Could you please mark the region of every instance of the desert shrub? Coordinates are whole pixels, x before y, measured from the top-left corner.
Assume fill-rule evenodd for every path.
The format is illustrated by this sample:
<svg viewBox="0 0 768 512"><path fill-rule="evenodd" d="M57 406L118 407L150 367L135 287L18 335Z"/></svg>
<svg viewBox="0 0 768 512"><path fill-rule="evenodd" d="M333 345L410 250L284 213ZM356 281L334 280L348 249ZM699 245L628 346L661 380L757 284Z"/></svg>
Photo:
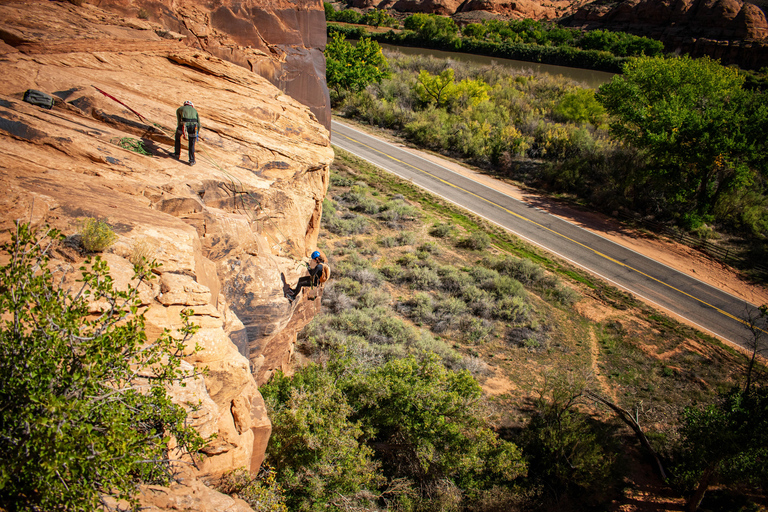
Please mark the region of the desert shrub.
<svg viewBox="0 0 768 512"><path fill-rule="evenodd" d="M508 330L506 336L506 342L511 346L528 350L530 352L538 352L546 349L548 344L548 335L542 328L536 325L516 327Z"/></svg>
<svg viewBox="0 0 768 512"><path fill-rule="evenodd" d="M150 239L145 237L133 241L131 245L131 252L128 260L134 265L145 265L154 260L154 257L157 251L156 244Z"/></svg>
<svg viewBox="0 0 768 512"><path fill-rule="evenodd" d="M461 247L472 250L483 250L488 248L491 244L491 237L482 231L475 231L468 236L460 241L458 245Z"/></svg>
<svg viewBox="0 0 768 512"><path fill-rule="evenodd" d="M110 226L105 222L92 218L87 218L81 222L80 228L80 232L83 248L88 252L101 252L108 248L117 240L117 236Z"/></svg>
<svg viewBox="0 0 768 512"><path fill-rule="evenodd" d="M405 270L400 279L401 282L408 283L412 288L420 290L429 290L437 288L440 283L440 278L437 273L437 272L431 269L419 266L412 266Z"/></svg>
<svg viewBox="0 0 768 512"><path fill-rule="evenodd" d="M503 299L508 297L523 296L525 295L525 290L522 284L518 281L508 276L498 276L482 283L482 288L490 292L498 299Z"/></svg>
<svg viewBox="0 0 768 512"><path fill-rule="evenodd" d="M400 246L413 245L417 242L417 234L411 231L403 231L397 235L397 241Z"/></svg>
<svg viewBox="0 0 768 512"><path fill-rule="evenodd" d="M546 286L554 284L545 269L538 264L527 258L520 258L512 256L507 256L500 259L493 260L485 259L482 264L496 270L501 273L512 277L527 286L537 285Z"/></svg>
<svg viewBox="0 0 768 512"><path fill-rule="evenodd" d="M338 286L338 282L334 280L328 285L324 289L322 297L322 304L324 308L328 308L329 311L333 313L338 313L356 307L356 300L352 298L346 293L343 290L341 286Z"/></svg>
<svg viewBox="0 0 768 512"><path fill-rule="evenodd" d="M481 343L487 341L494 331L494 327L493 323L475 313L476 316L465 315L460 318L459 326L461 334L466 341L470 343Z"/></svg>
<svg viewBox="0 0 768 512"><path fill-rule="evenodd" d="M579 293L571 288L562 284L559 284L553 288L547 290L547 295L560 304L567 307L576 303L581 297Z"/></svg>
<svg viewBox="0 0 768 512"><path fill-rule="evenodd" d="M380 218L394 228L401 225L401 223L418 219L420 215L418 208L407 204L400 200L391 200L384 204L379 215Z"/></svg>
<svg viewBox="0 0 768 512"><path fill-rule="evenodd" d="M393 236L385 236L385 237L380 238L379 243L382 247L387 248L397 247L399 244L397 237Z"/></svg>
<svg viewBox="0 0 768 512"><path fill-rule="evenodd" d="M330 187L351 187L353 183L352 179L342 175L337 172L331 172L330 179Z"/></svg>
<svg viewBox="0 0 768 512"><path fill-rule="evenodd" d="M402 255L398 258L396 262L400 265L405 268L410 268L418 265L419 259L414 253L409 252Z"/></svg>
<svg viewBox="0 0 768 512"><path fill-rule="evenodd" d="M189 321L190 313L182 313L181 340L166 333L151 341L145 333L145 318L140 309L137 287L151 278L153 266L136 268L132 286L123 291L114 289L107 264L99 258L85 260L76 297L61 287L62 277L48 268L49 251L61 238L56 229L40 235L25 224L17 224L10 241L0 245L6 264L0 267L0 383L0 510L90 511L102 509L110 496L137 510L136 488L142 483L168 483L175 468L167 453L171 436L182 453L194 453L205 444L197 432L187 424L187 410L171 401L167 388L195 377L190 365L181 358L194 353L185 346L196 329ZM88 299L104 301L101 315L93 315Z"/></svg>
<svg viewBox="0 0 768 512"><path fill-rule="evenodd" d="M529 303L527 303L523 295L505 297L497 302L493 312L493 316L498 319L515 323L523 323L529 320L532 312Z"/></svg>
<svg viewBox="0 0 768 512"><path fill-rule="evenodd" d="M397 309L405 315L418 323L431 323L433 316L433 309L434 309L432 296L430 294L422 292L418 292L410 299L404 302L399 303Z"/></svg>
<svg viewBox="0 0 768 512"><path fill-rule="evenodd" d="M434 223L429 232L430 235L436 238L447 238L451 236L455 232L455 228L453 225L446 223Z"/></svg>
<svg viewBox="0 0 768 512"><path fill-rule="evenodd" d="M340 196L340 202L352 210L362 212L370 215L378 213L380 208L378 202L374 199L367 196L367 186L353 185L351 189Z"/></svg>
<svg viewBox="0 0 768 512"><path fill-rule="evenodd" d="M379 306L385 306L390 303L391 297L387 292L378 288L367 288L363 294L358 299L358 303L359 307L368 308L375 308Z"/></svg>
<svg viewBox="0 0 768 512"><path fill-rule="evenodd" d="M237 497L247 502L255 512L288 512L282 487L277 483L275 470L268 465L262 464L257 475L253 477L247 468L237 469L224 474L216 487L220 492Z"/></svg>
<svg viewBox="0 0 768 512"><path fill-rule="evenodd" d="M421 252L426 253L433 255L439 255L441 251L441 246L437 243L432 241L428 241L421 244L416 249Z"/></svg>
<svg viewBox="0 0 768 512"><path fill-rule="evenodd" d="M386 277L389 281L396 282L400 280L404 272L405 272L402 266L398 265L385 265L379 268L380 273Z"/></svg>
<svg viewBox="0 0 768 512"><path fill-rule="evenodd" d="M470 275L452 266L442 266L435 269L440 277L440 283L439 288L446 292L454 294L461 294L465 287L473 285L474 281Z"/></svg>
<svg viewBox="0 0 768 512"><path fill-rule="evenodd" d="M463 369L469 371L474 376L486 376L492 373L488 364L481 358L473 356L469 356L461 359L461 360L458 364L458 369Z"/></svg>
<svg viewBox="0 0 768 512"><path fill-rule="evenodd" d="M349 212L348 212L341 217L330 200L326 199L323 202L323 208L324 214L322 218L323 227L330 232L340 236L345 236L357 234L362 234L368 232L368 221L365 217Z"/></svg>

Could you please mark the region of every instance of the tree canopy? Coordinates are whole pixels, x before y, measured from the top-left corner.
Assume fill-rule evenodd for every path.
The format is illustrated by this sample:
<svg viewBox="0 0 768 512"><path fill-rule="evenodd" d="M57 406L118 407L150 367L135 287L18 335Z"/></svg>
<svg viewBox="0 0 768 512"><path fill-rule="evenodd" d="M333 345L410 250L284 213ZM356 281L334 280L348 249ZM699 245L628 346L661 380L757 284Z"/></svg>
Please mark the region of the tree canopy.
<svg viewBox="0 0 768 512"><path fill-rule="evenodd" d="M720 198L726 193L751 186L760 173L765 174L765 136L754 128L759 126L766 127L767 107L756 100L755 93L743 89L744 78L737 70L724 67L709 58L695 59L686 56L678 58L644 57L631 60L624 68L624 74L615 76L611 82L600 87L597 98L614 118L611 124L612 135L646 152L650 156L649 184L664 196L664 201L675 206L679 213L690 218L693 225L711 215Z"/></svg>
<svg viewBox="0 0 768 512"><path fill-rule="evenodd" d="M368 38L363 38L354 46L347 41L342 34L334 32L325 50L326 64L326 77L328 86L336 92L337 96L341 94L343 90L357 92L365 88L369 83L378 82L389 76L387 62L378 43Z"/></svg>
<svg viewBox="0 0 768 512"><path fill-rule="evenodd" d="M182 368L180 356L185 349L185 341L165 334L155 341L146 339L143 314L139 313L136 286L126 291L115 290L105 262L97 258L82 267L79 290L73 295L59 285L61 279L48 268L49 250L58 242L59 234L54 229L40 237L24 224L18 225L11 241L0 246L11 260L0 268L0 457L0 508L12 511L94 511L104 504L108 496L129 501L136 509L135 488L139 482L166 482L170 474L169 440L173 436L181 448L194 451L202 446L202 439L186 422L186 409L173 403L165 389L171 382L189 376ZM147 269L137 266L135 280L139 283L152 275ZM101 312L93 314L91 303L102 304ZM185 334L195 331L186 320Z"/></svg>

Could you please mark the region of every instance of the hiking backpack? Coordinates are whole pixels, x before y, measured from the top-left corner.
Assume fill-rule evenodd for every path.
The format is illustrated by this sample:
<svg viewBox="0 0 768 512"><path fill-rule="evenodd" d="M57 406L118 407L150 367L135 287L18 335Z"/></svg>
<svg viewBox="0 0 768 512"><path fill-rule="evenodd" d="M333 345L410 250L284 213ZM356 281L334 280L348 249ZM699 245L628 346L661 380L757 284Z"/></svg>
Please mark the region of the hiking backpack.
<svg viewBox="0 0 768 512"><path fill-rule="evenodd" d="M323 283L327 281L330 276L330 268L327 263L323 264L322 272L318 279L318 283Z"/></svg>

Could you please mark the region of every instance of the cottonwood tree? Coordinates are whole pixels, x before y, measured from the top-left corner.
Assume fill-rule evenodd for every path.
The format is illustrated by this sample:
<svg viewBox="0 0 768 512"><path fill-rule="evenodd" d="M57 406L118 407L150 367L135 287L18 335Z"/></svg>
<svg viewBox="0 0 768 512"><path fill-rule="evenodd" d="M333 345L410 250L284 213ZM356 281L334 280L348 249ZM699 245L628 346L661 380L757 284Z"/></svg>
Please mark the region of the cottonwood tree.
<svg viewBox="0 0 768 512"><path fill-rule="evenodd" d="M763 489L768 482L768 466L765 462L768 455L768 387L753 387L748 391L735 389L718 397L715 403L704 406L689 407L684 411L680 428L681 442L680 461L674 469L678 481L693 488L693 492L687 503L687 511L692 512L697 510L710 486L716 482L744 484Z"/></svg>
<svg viewBox="0 0 768 512"><path fill-rule="evenodd" d="M768 107L756 100L758 94L742 89L745 78L736 69L728 68L709 58L695 59L686 56L678 58L644 57L630 60L623 68L623 74L615 76L611 82L600 87L597 98L613 117L610 127L613 135L639 149L646 151L650 158L648 184L664 197L668 206L677 211L693 226L710 218L719 200L727 193L749 187L759 176L767 174L764 130L768 116Z"/></svg>
<svg viewBox="0 0 768 512"><path fill-rule="evenodd" d="M344 91L359 92L373 82L378 82L389 76L388 64L377 42L365 37L360 40L354 46L347 41L341 33L333 32L325 50L326 66L326 78L328 86L335 92L336 98L341 97Z"/></svg>
<svg viewBox="0 0 768 512"><path fill-rule="evenodd" d="M182 340L165 333L157 340L148 340L144 330L144 317L138 308L137 286L151 277L151 268L136 266L134 279L138 284L125 291L115 290L106 263L97 257L79 269L82 274L77 291L70 293L48 267L50 251L61 238L55 229L39 235L24 224L17 224L10 242L1 245L8 262L0 268L0 476L0 509L15 511L73 511L112 510L121 499L130 509L137 509L136 490L140 482L165 483L172 476L173 466L169 451L171 437L181 449L194 452L204 445L198 433L186 424L187 411L172 402L166 390L170 383L191 377L180 365L188 337L195 330L185 313ZM93 303L102 305L94 314Z"/></svg>

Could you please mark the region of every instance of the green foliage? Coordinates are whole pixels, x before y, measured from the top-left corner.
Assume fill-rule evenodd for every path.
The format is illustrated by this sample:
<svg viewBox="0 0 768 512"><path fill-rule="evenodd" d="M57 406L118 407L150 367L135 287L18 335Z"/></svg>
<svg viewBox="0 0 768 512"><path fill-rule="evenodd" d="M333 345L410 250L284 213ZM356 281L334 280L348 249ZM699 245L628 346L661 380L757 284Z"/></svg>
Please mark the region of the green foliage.
<svg viewBox="0 0 768 512"><path fill-rule="evenodd" d="M483 231L475 231L459 242L459 246L473 250L483 250L488 248L491 244L491 238Z"/></svg>
<svg viewBox="0 0 768 512"><path fill-rule="evenodd" d="M565 377L547 378L535 402L536 412L524 429L521 438L530 468L530 476L552 490L555 495L569 491L586 504L593 505L606 499L606 494L618 483L616 479L617 463L613 435L610 427L591 422L588 415L579 412L577 406L583 391L584 382L571 382Z"/></svg>
<svg viewBox="0 0 768 512"><path fill-rule="evenodd" d="M596 126L602 123L605 116L605 111L601 104L596 100L594 91L591 89L576 89L572 92L565 94L555 108L554 113L567 121L578 123L591 123Z"/></svg>
<svg viewBox="0 0 768 512"><path fill-rule="evenodd" d="M488 411L481 397L480 387L467 371L450 371L435 357L395 359L373 367L337 354L334 362L324 366L312 364L300 370L290 379L279 373L271 382L261 388L274 426L267 455L286 491L290 510L340 509L340 504L354 502L369 509L374 505L368 499L382 493L403 503L429 499L430 507L439 502L438 496L455 503L462 499L461 494L470 500L481 491L500 485L507 485L527 472L521 452L514 444L501 440L487 424ZM379 467L390 483L373 474ZM444 493L450 487L458 492Z"/></svg>
<svg viewBox="0 0 768 512"><path fill-rule="evenodd" d="M101 252L108 248L117 240L117 236L109 225L105 222L92 218L88 218L81 222L80 232L83 248L88 252Z"/></svg>
<svg viewBox="0 0 768 512"><path fill-rule="evenodd" d="M669 59L659 58L641 58L633 60L625 66L624 73L600 88L598 99L614 118L610 130L618 138L648 152L653 162L649 165L650 179L647 185L666 195L669 207L675 209L693 227L707 219L724 193L748 188L754 184L758 174L768 175L765 159L766 148L764 134L756 131L756 127L764 127L768 118L768 107L755 102L755 94L741 89L745 78L736 71L707 58L695 60L687 57Z"/></svg>
<svg viewBox="0 0 768 512"><path fill-rule="evenodd" d="M256 477L252 477L248 468L242 468L226 473L216 487L220 492L237 497L247 502L250 507L256 512L288 512L283 489L277 482L276 472L269 465L263 464Z"/></svg>
<svg viewBox="0 0 768 512"><path fill-rule="evenodd" d="M480 80L465 79L458 83L454 82L454 71L451 67L444 70L438 75L433 75L423 69L419 74L415 92L423 103L434 104L439 108L461 101L463 106L475 106L489 99L489 86Z"/></svg>
<svg viewBox="0 0 768 512"><path fill-rule="evenodd" d="M758 489L765 488L768 483L768 467L765 463L768 452L768 390L764 387L754 387L747 391L736 389L720 395L714 404L686 408L681 419L678 459L675 469L678 483L690 489L697 489L691 499L697 507L709 485L717 481L743 484Z"/></svg>
<svg viewBox="0 0 768 512"><path fill-rule="evenodd" d="M487 487L490 483L507 482L525 474L526 468L519 450L515 445L501 440L485 423L487 412L483 406L480 387L467 371L448 371L434 355L420 360L411 357L392 361L371 371L363 378L356 379L349 384L348 395L365 430L372 433L373 444L385 468L414 481L427 488L442 477L452 478L458 486L466 491Z"/></svg>
<svg viewBox="0 0 768 512"><path fill-rule="evenodd" d="M203 446L202 438L186 423L187 414L183 407L173 404L166 390L170 384L195 377L182 367L181 355L189 355L185 344L196 328L189 323L190 312L182 313L184 339L176 339L166 331L156 340L147 340L136 287L123 291L115 290L106 263L97 257L80 268L80 286L75 296L59 286L61 279L47 266L49 252L60 236L54 229L41 236L24 224L18 224L10 242L1 246L11 259L0 270L0 312L2 319L0 334L0 459L0 507L9 510L92 511L100 507L107 495L126 500L136 509L135 493L139 482L164 483L171 475L168 445L172 436L182 450L194 452ZM151 270L136 266L134 278L138 286L152 276ZM100 304L92 315L93 304Z"/></svg>
<svg viewBox="0 0 768 512"><path fill-rule="evenodd" d="M326 46L325 52L326 62L326 77L328 86L335 91L338 97L345 91L359 92L371 83L378 82L389 76L387 61L383 55L378 43L368 38L363 38L354 46L347 42L342 34L335 32Z"/></svg>
<svg viewBox="0 0 768 512"><path fill-rule="evenodd" d="M352 419L353 410L334 376L318 365L309 365L290 378L279 372L268 384L259 388L268 408L272 427L272 432L267 450L269 463L275 466L280 484L284 487L289 510L321 510L341 499L352 498L366 489L378 485L377 468L372 458L373 451L365 444L360 422Z"/></svg>
<svg viewBox="0 0 768 512"><path fill-rule="evenodd" d="M110 140L110 142L122 148L147 156L151 156L151 153L145 148L143 140L133 138L129 137L123 137ZM143 19L147 19L149 15L145 10L144 12L147 18L141 18Z"/></svg>
<svg viewBox="0 0 768 512"><path fill-rule="evenodd" d="M448 17L430 14L418 13L405 18L403 27L407 30L414 31L422 40L440 40L445 41L454 39L458 33L458 27L454 21Z"/></svg>

